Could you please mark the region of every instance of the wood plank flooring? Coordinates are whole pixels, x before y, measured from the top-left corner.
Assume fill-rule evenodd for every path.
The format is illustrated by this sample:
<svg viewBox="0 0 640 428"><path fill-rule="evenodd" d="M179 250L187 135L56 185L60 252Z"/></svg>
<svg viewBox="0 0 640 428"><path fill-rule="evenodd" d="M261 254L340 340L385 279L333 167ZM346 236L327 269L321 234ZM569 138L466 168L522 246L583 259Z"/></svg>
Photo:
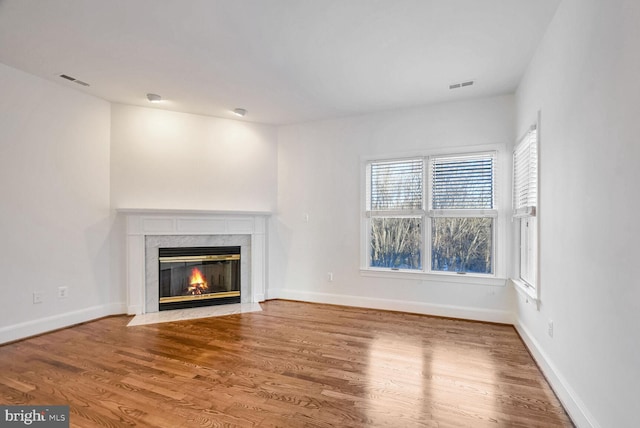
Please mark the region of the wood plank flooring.
<svg viewBox="0 0 640 428"><path fill-rule="evenodd" d="M70 405L72 427L291 427L569 427L573 425L512 327L392 312L275 300L262 304L263 311L221 317L133 327L125 327L130 317L111 317L0 347L0 404Z"/></svg>

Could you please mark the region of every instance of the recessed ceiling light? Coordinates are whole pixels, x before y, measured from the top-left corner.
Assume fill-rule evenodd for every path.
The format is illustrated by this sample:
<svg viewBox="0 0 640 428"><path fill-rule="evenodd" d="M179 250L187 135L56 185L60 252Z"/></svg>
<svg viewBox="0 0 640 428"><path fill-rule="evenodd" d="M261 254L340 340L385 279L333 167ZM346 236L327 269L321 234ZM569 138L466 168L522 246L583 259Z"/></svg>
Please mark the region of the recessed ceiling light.
<svg viewBox="0 0 640 428"><path fill-rule="evenodd" d="M162 101L162 97L159 95L158 94L148 93L147 96L148 101L152 103L159 103Z"/></svg>
<svg viewBox="0 0 640 428"><path fill-rule="evenodd" d="M242 117L246 115L247 114L247 110L242 108L235 108L233 111L234 114L240 117Z"/></svg>

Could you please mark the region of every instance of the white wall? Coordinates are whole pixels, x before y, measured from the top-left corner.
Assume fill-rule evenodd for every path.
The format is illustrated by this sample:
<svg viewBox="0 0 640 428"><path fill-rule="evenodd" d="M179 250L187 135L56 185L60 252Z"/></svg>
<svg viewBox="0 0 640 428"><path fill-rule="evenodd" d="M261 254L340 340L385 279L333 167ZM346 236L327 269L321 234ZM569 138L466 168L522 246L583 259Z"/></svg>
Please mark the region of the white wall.
<svg viewBox="0 0 640 428"><path fill-rule="evenodd" d="M0 272L0 343L105 315L119 309L110 306L110 280L109 233L111 224L109 206L110 110L109 103L0 64L0 193L1 206L0 211ZM69 296L65 299L57 299L58 286L68 286ZM35 291L43 293L44 303L33 304L32 296Z"/></svg>
<svg viewBox="0 0 640 428"><path fill-rule="evenodd" d="M541 295L542 304L539 311L519 297L517 307L519 329L536 355L578 426L627 427L638 426L636 407L640 391L640 334L640 289L638 279L640 224L636 217L640 211L639 192L640 126L638 102L640 95L640 4L635 0L564 0L535 56L517 93L518 133L522 132L541 109L541 189L540 193ZM549 319L554 323L553 339L546 334Z"/></svg>
<svg viewBox="0 0 640 428"><path fill-rule="evenodd" d="M138 208L237 211L275 211L277 200L277 132L275 127L233 120L117 104L113 104L111 111L111 208ZM119 215L113 229L112 270L114 292L122 302L126 300L125 249L125 216Z"/></svg>
<svg viewBox="0 0 640 428"><path fill-rule="evenodd" d="M505 287L407 279L394 279L364 276L360 274L361 165L362 157L392 155L436 149L494 144L509 144L514 138L514 108L512 96L501 96L483 99L281 127L278 132L278 215L275 221L277 231L271 242L272 271L269 296L456 316L507 322L511 320L510 290ZM327 271L334 274L333 282L327 281ZM304 221L307 213L310 221Z"/></svg>
<svg viewBox="0 0 640 428"><path fill-rule="evenodd" d="M225 119L173 112L156 109L113 104L112 111L111 142L112 146L111 167L111 199L113 208L167 208L221 210L272 211L276 208L277 181L277 135L275 127Z"/></svg>

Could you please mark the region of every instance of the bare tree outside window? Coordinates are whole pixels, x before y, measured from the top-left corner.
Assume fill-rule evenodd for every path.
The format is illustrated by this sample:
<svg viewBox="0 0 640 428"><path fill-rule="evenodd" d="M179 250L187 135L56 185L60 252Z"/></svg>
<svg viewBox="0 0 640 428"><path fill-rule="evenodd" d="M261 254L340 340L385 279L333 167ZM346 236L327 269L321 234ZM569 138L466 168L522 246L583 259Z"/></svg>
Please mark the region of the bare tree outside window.
<svg viewBox="0 0 640 428"><path fill-rule="evenodd" d="M371 224L371 267L382 267L402 269L422 269L422 263L421 259L422 249L422 218L386 218L373 218Z"/></svg>
<svg viewBox="0 0 640 428"><path fill-rule="evenodd" d="M446 271L480 273L492 273L492 240L493 218L462 217L462 218L434 218L432 224L432 246L431 269L435 271Z"/></svg>

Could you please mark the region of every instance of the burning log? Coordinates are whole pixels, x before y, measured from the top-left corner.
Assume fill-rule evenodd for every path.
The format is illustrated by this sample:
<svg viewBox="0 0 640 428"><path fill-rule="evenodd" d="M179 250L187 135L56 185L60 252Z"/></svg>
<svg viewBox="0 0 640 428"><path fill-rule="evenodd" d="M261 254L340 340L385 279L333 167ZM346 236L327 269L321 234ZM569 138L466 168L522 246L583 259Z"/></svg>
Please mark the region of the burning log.
<svg viewBox="0 0 640 428"><path fill-rule="evenodd" d="M209 288L207 282L201 272L198 268L193 268L192 273L189 279L189 284L187 288L187 293L185 294L192 295L197 295L204 294L207 289Z"/></svg>

